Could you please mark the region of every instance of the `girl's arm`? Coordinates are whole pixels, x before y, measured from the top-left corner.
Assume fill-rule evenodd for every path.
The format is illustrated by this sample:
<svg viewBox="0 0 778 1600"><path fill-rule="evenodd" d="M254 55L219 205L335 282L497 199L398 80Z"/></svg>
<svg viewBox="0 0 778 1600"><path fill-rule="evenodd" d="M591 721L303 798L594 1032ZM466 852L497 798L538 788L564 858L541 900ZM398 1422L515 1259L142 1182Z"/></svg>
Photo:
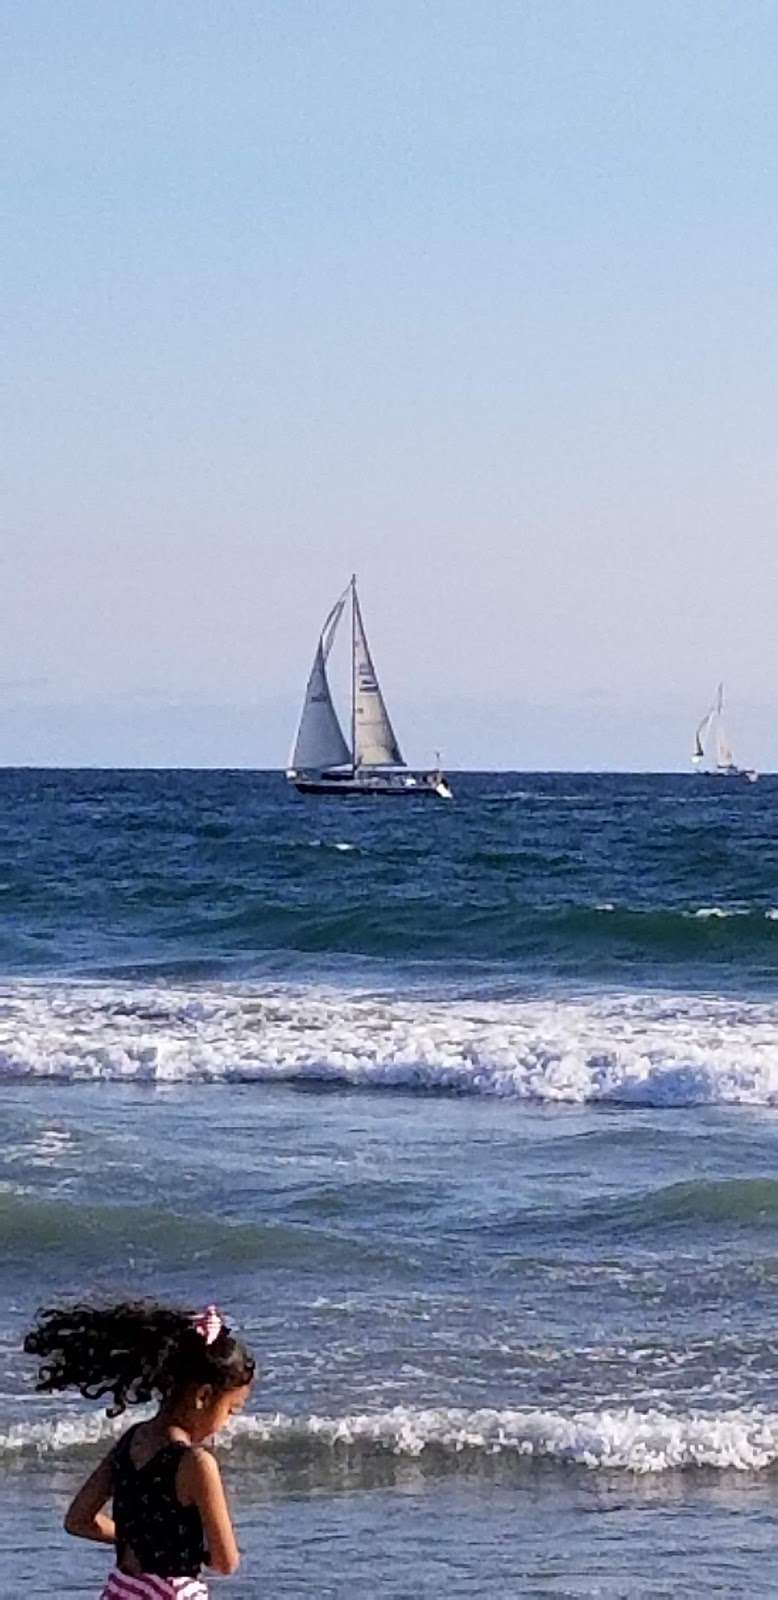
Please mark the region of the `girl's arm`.
<svg viewBox="0 0 778 1600"><path fill-rule="evenodd" d="M64 1527L69 1534L106 1544L115 1544L115 1526L112 1518L103 1513L102 1509L112 1496L113 1488L113 1460L111 1452L103 1460L78 1491L65 1516Z"/></svg>
<svg viewBox="0 0 778 1600"><path fill-rule="evenodd" d="M183 1458L177 1474L177 1492L182 1504L196 1506L201 1516L208 1549L210 1567L217 1573L232 1574L238 1569L240 1558L218 1464L210 1452L200 1446L188 1450Z"/></svg>

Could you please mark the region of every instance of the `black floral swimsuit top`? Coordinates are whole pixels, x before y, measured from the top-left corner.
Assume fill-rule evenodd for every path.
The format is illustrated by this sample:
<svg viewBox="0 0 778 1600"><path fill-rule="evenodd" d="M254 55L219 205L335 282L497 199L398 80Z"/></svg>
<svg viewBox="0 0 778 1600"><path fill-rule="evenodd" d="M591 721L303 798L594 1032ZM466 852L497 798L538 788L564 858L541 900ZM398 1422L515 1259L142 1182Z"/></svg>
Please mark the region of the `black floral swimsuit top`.
<svg viewBox="0 0 778 1600"><path fill-rule="evenodd" d="M167 1578L199 1575L205 1557L202 1521L196 1506L182 1506L176 1495L176 1475L183 1455L189 1447L182 1442L172 1442L164 1446L139 1469L131 1462L130 1447L136 1428L131 1428L120 1440L113 1453L113 1515L116 1528L116 1553L118 1568Z"/></svg>

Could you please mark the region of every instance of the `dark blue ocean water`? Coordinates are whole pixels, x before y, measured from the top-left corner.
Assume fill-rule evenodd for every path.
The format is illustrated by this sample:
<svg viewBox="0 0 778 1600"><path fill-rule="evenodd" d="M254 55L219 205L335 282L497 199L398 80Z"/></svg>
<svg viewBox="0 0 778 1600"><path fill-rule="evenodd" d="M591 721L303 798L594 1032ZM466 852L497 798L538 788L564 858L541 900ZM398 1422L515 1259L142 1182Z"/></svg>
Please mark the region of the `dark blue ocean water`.
<svg viewBox="0 0 778 1600"><path fill-rule="evenodd" d="M778 930L769 917L778 904L777 778L740 788L694 777L461 774L456 778L457 803L310 801L292 795L279 775L243 773L125 773L0 771L2 953L4 970L125 977L133 966L154 975L242 976L271 971L355 970L432 967L517 982L523 979L670 981L693 966L701 978L758 984L773 972Z"/></svg>
<svg viewBox="0 0 778 1600"><path fill-rule="evenodd" d="M98 1594L106 1556L59 1534L60 1511L111 1427L94 1405L34 1396L18 1342L37 1304L55 1294L149 1292L223 1304L258 1348L264 1379L223 1454L245 1548L244 1570L224 1592L245 1596L648 1596L771 1592L778 1429L778 984L778 780L740 788L679 776L459 775L455 803L304 801L269 774L0 772L0 1207L5 1312L0 1330L0 1594Z"/></svg>

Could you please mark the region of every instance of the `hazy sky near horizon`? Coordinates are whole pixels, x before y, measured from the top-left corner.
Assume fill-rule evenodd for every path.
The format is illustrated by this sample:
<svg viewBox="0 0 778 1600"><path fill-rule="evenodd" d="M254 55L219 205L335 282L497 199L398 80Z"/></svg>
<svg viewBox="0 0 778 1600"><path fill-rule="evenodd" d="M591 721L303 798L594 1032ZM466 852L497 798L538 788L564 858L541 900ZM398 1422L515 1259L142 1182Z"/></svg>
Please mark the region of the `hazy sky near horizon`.
<svg viewBox="0 0 778 1600"><path fill-rule="evenodd" d="M778 500L776 279L778 254L778 3L762 0L128 0L6 0L0 19L5 210L3 258L4 485L0 553L0 763L283 765L322 616L355 568L377 664L408 757L426 762L438 744L451 766L684 767L694 724L723 676L738 756L778 769Z"/></svg>

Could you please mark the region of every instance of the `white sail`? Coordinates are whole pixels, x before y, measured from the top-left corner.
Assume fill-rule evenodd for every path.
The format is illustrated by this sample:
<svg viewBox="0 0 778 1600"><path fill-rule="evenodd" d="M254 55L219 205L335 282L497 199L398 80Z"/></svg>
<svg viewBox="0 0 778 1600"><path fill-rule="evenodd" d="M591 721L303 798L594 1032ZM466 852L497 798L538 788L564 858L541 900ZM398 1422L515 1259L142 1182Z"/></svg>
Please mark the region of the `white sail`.
<svg viewBox="0 0 778 1600"><path fill-rule="evenodd" d="M752 769L738 768L724 725L723 716L723 685L719 683L715 701L701 721L696 731L692 762L701 771L731 777L743 777L755 782L757 775Z"/></svg>
<svg viewBox="0 0 778 1600"><path fill-rule="evenodd" d="M318 770L351 764L351 754L343 734L332 699L326 672L326 665L347 597L347 590L327 617L317 648L308 682L290 765L295 771Z"/></svg>
<svg viewBox="0 0 778 1600"><path fill-rule="evenodd" d="M723 686L721 682L718 686L715 713L715 760L717 768L731 768L734 764L734 756L725 731L722 718L723 710Z"/></svg>
<svg viewBox="0 0 778 1600"><path fill-rule="evenodd" d="M353 709L354 768L370 766L403 766L404 762L390 721L376 675L366 637L355 588L352 584L353 600L353 650L354 654Z"/></svg>
<svg viewBox="0 0 778 1600"><path fill-rule="evenodd" d="M695 734L695 746L692 757L692 762L696 765L700 765L705 759L707 734L714 714L712 708L705 715L697 727Z"/></svg>
<svg viewBox="0 0 778 1600"><path fill-rule="evenodd" d="M717 726L716 748L716 765L720 768L731 768L734 764L734 755L721 722Z"/></svg>

